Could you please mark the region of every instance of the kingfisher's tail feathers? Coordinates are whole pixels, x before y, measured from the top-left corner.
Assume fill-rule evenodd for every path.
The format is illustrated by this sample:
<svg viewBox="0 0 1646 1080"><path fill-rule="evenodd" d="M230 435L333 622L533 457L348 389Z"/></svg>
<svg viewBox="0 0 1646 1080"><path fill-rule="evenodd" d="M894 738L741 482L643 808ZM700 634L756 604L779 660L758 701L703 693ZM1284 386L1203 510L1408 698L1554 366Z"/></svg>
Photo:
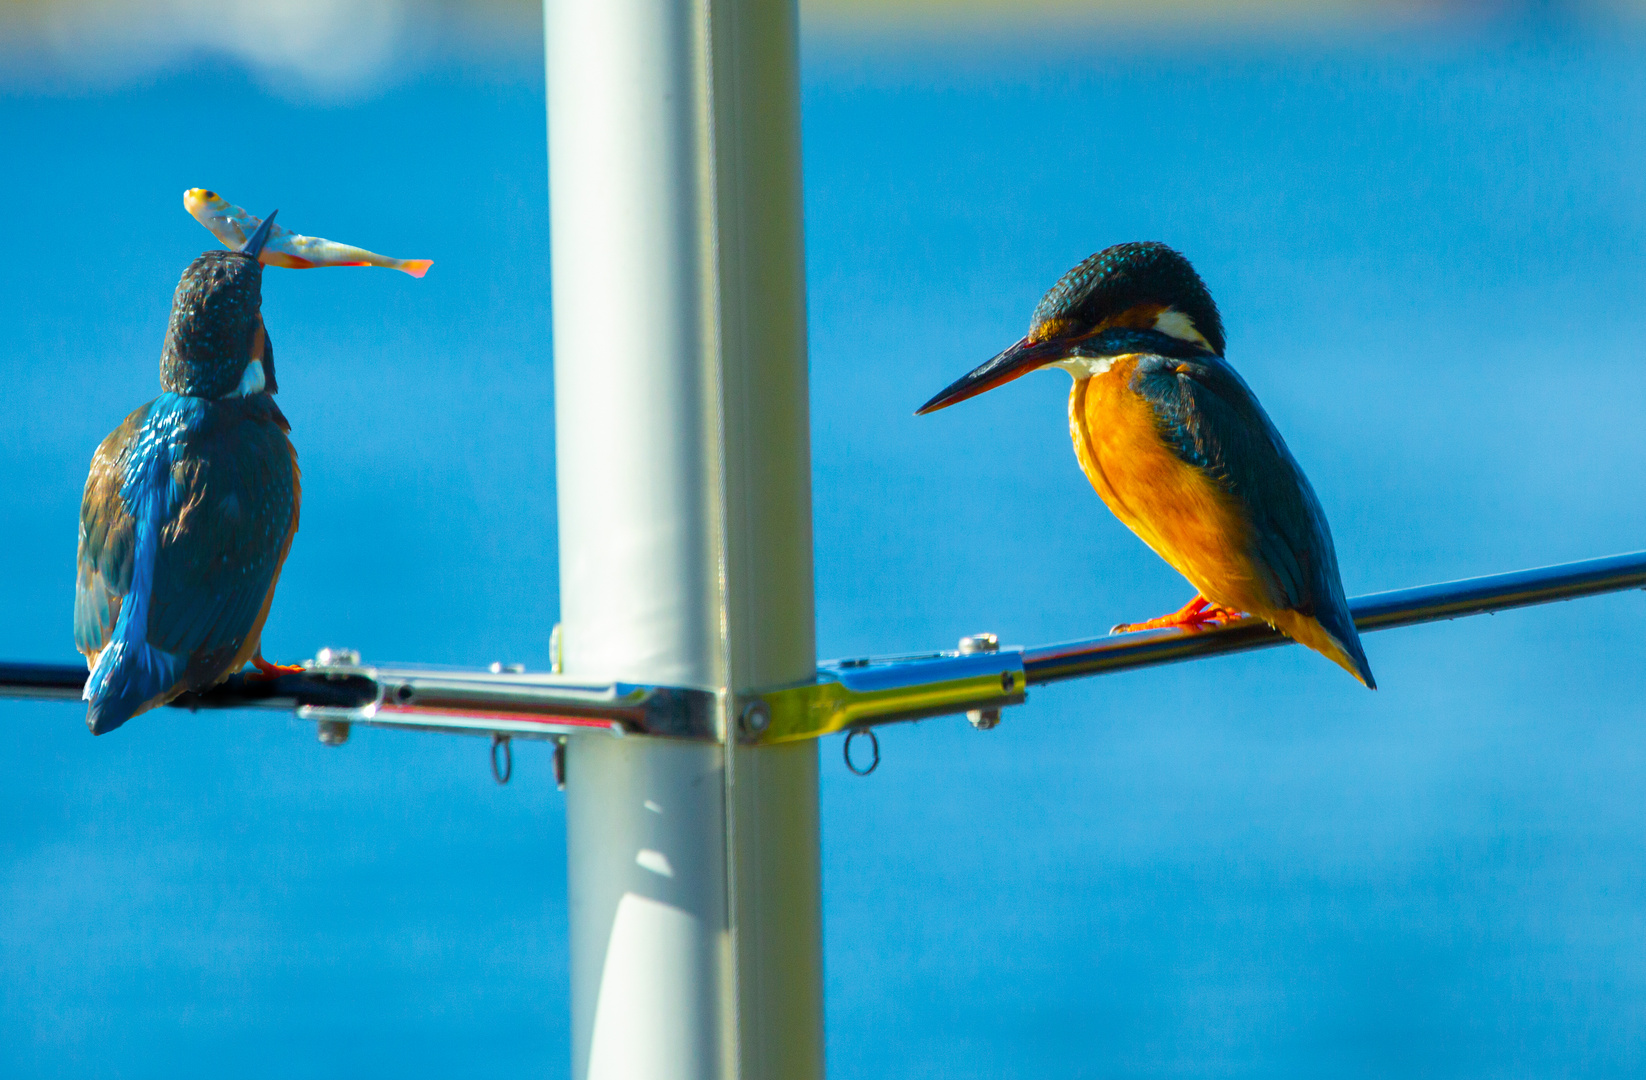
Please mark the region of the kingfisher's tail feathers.
<svg viewBox="0 0 1646 1080"><path fill-rule="evenodd" d="M1358 637L1351 624L1346 634L1341 637L1331 632L1314 617L1290 610L1284 610L1274 614L1274 625L1289 637L1335 662L1369 689L1376 690L1376 683Z"/></svg>
<svg viewBox="0 0 1646 1080"><path fill-rule="evenodd" d="M116 639L103 650L88 678L82 696L88 703L87 723L92 735L101 735L117 728L133 717L168 700L179 692L187 661L142 642L135 643Z"/></svg>

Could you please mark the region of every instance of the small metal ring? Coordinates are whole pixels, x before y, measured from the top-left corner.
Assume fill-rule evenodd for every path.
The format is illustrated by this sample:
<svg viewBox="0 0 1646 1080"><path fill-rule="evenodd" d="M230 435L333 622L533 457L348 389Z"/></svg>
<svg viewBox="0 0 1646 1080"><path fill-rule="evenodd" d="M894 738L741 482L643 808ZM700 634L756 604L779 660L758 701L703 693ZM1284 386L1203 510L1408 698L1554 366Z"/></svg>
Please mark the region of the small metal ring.
<svg viewBox="0 0 1646 1080"><path fill-rule="evenodd" d="M845 764L849 771L859 776L866 776L874 772L880 763L880 750L876 733L868 728L856 728L849 731L843 745L843 756ZM870 741L873 754L872 760L867 768L859 769L853 762L850 750L853 740L860 736L866 736Z"/></svg>
<svg viewBox="0 0 1646 1080"><path fill-rule="evenodd" d="M507 785L512 775L512 749L510 737L494 733L491 749L491 765L494 778L499 785ZM499 747L503 752L500 764L499 753Z"/></svg>

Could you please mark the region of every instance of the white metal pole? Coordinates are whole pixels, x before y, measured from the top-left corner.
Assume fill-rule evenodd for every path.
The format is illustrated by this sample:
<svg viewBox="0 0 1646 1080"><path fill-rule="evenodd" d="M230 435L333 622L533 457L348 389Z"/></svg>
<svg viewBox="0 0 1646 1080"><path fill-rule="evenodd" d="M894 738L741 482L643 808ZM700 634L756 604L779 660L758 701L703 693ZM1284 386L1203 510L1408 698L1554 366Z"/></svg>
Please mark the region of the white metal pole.
<svg viewBox="0 0 1646 1080"><path fill-rule="evenodd" d="M574 1075L581 1078L722 1077L819 1079L823 1061L817 751L812 743L757 750L735 746L737 692L810 678L814 665L810 485L799 164L796 17L793 0L545 0L564 670L570 675L700 687L719 691L721 744L585 735L568 746L567 787Z"/></svg>

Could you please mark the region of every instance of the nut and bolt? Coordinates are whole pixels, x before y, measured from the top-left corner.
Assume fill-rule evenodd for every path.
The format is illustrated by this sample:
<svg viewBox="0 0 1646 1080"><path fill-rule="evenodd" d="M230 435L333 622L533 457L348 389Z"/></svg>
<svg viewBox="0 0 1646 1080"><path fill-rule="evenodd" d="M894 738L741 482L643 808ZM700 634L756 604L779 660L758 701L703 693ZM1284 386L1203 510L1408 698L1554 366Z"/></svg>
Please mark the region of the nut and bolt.
<svg viewBox="0 0 1646 1080"><path fill-rule="evenodd" d="M741 716L741 724L746 735L753 736L759 736L769 728L771 721L771 715L769 707L764 701L755 701L748 704L744 709Z"/></svg>
<svg viewBox="0 0 1646 1080"><path fill-rule="evenodd" d="M958 644L958 652L962 655L999 652L999 637L992 633L981 633L963 637ZM997 726L1001 718L1001 710L997 708L969 710L966 715L968 720L977 730L990 730ZM1010 693L1010 673L1004 673L1002 683L1004 692Z"/></svg>

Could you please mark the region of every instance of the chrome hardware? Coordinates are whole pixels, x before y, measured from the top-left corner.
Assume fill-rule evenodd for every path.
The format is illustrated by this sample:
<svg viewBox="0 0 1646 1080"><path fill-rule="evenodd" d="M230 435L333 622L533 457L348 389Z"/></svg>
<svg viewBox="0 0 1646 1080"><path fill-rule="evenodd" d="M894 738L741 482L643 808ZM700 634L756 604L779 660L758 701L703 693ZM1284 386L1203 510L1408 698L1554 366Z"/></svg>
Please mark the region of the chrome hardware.
<svg viewBox="0 0 1646 1080"><path fill-rule="evenodd" d="M305 668L359 667L360 663L360 653L355 649L323 647L317 653L314 659L303 664Z"/></svg>
<svg viewBox="0 0 1646 1080"><path fill-rule="evenodd" d="M970 655L978 653L993 653L999 651L999 640L997 635L990 633L983 633L963 637L958 644L959 655ZM968 720L977 730L991 730L999 724L1002 711L998 708L968 710L966 714ZM1009 684L1005 690L1011 690Z"/></svg>

